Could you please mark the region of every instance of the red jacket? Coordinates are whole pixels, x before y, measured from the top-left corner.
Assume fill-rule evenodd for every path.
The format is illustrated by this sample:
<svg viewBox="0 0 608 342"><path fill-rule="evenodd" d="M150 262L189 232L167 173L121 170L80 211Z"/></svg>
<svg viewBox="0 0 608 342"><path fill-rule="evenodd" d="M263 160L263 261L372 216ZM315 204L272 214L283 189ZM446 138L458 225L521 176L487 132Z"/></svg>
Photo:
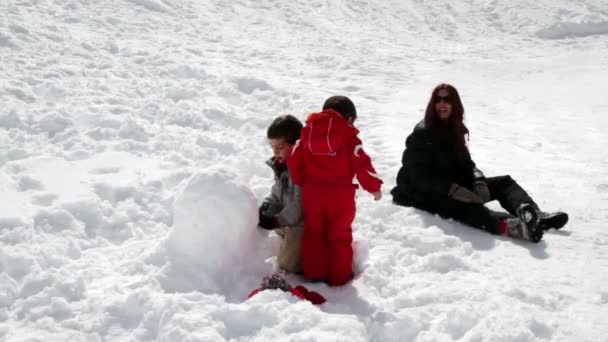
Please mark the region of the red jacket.
<svg viewBox="0 0 608 342"><path fill-rule="evenodd" d="M291 154L287 161L289 171L293 181L296 185L303 186L308 181L326 182L329 183L346 181L351 183L355 175L359 183L365 190L371 193L379 191L383 181L378 177L369 157L362 148L362 142L356 135L360 132L349 123L336 111L329 109L318 113L314 113L309 116L302 131L300 140L292 147Z"/></svg>

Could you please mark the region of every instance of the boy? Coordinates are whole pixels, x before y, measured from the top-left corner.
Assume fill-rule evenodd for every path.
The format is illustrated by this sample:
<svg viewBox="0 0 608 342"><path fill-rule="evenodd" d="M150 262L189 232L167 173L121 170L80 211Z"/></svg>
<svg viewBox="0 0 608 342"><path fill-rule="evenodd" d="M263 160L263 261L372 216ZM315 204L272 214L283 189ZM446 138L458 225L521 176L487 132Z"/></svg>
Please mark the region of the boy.
<svg viewBox="0 0 608 342"><path fill-rule="evenodd" d="M361 140L357 137L358 131L353 125L357 115L353 102L345 96L333 96L326 100L321 113L314 113L309 116L302 131L301 138L294 146L288 161L288 168L294 183L302 187L303 210L306 214L301 249L302 266L305 278L312 280L323 280L334 286L343 285L353 278L352 262L353 256L352 245L352 225L355 215L355 192L358 186L351 181L355 175L363 189L373 194L376 201L381 199L381 186L382 182L376 174L370 158L363 150Z"/></svg>
<svg viewBox="0 0 608 342"><path fill-rule="evenodd" d="M259 210L259 226L264 229L273 230L282 238L277 259L278 268L293 273L301 273L300 248L303 226L303 217L301 199L301 189L292 182L286 164L289 150L299 138L303 125L298 119L291 115L283 115L276 118L268 128L267 133L273 152L273 157L266 162L274 171L274 182L270 194L264 201Z"/></svg>

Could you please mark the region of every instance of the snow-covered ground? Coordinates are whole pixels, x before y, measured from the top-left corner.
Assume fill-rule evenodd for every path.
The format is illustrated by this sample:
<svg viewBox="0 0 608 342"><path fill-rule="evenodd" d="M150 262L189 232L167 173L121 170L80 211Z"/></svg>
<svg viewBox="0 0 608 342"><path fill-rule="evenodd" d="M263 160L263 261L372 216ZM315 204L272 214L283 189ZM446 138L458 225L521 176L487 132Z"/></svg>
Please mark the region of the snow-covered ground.
<svg viewBox="0 0 608 342"><path fill-rule="evenodd" d="M90 0L0 0L0 341L452 341L608 341L608 96L608 0L525 0L503 1L477 0L298 1ZM278 240L255 229L257 206L272 184L272 173L263 161L271 154L264 132L274 116L289 112L301 118L319 109L325 98L336 93L350 96L358 106L361 138L385 182L383 201L376 203L366 192L358 194L358 215L354 225L357 277L351 284L335 289L290 275L293 285L303 283L329 300L319 308L282 292L267 291L245 301L264 275L271 273ZM491 235L415 210L391 205L389 192L394 183L405 139L421 115L433 87L442 81L456 85L464 101L473 157L487 175L509 174L526 188L544 209L569 211L571 222L561 231L548 233L537 246Z"/></svg>

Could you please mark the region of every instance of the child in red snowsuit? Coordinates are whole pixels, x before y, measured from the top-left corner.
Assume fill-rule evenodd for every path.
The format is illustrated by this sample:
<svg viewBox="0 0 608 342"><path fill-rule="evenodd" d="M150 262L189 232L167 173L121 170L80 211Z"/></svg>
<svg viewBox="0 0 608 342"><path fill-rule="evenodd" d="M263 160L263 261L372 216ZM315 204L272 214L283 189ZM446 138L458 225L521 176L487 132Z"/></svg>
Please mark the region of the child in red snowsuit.
<svg viewBox="0 0 608 342"><path fill-rule="evenodd" d="M304 229L301 246L301 258L304 277L311 280L323 280L334 286L346 284L353 277L352 262L353 258L352 241L352 223L355 217L355 192L358 186L352 182L355 175L363 189L373 194L376 201L381 199L382 182L376 174L370 158L362 149L362 142L357 136L359 131L352 125L356 118L356 109L351 100L343 96L333 96L326 100L322 112L311 114L306 121L306 125L302 131L300 140L292 147L291 155L287 162L292 181L302 187L302 200L304 215Z"/></svg>

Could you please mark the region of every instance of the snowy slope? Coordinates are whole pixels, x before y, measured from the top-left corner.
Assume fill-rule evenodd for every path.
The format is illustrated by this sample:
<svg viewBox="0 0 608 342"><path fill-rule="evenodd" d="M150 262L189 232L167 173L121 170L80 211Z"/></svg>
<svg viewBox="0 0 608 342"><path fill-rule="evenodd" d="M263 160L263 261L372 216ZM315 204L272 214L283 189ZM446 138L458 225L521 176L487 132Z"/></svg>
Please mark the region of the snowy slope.
<svg viewBox="0 0 608 342"><path fill-rule="evenodd" d="M608 77L608 0L507 1L324 1L52 0L2 0L0 8L0 341L409 341L608 341L608 133L608 99L605 94ZM355 236L357 278L340 289L306 283L330 301L319 308L283 293L265 292L245 302L244 298L271 269L278 238L256 231L256 209L272 183L272 174L263 161L271 155L265 136L266 127L277 114L292 113L302 119L332 94L349 95L358 106L363 141L385 183L385 199L376 204L367 193L359 192ZM472 155L486 175L511 174L547 210L567 209L572 220L563 231L548 233L540 244L532 245L499 238L415 210L391 205L389 193L399 168L404 139L419 119L433 87L443 81L456 85L464 101ZM300 277L289 278L295 284L305 282Z"/></svg>

